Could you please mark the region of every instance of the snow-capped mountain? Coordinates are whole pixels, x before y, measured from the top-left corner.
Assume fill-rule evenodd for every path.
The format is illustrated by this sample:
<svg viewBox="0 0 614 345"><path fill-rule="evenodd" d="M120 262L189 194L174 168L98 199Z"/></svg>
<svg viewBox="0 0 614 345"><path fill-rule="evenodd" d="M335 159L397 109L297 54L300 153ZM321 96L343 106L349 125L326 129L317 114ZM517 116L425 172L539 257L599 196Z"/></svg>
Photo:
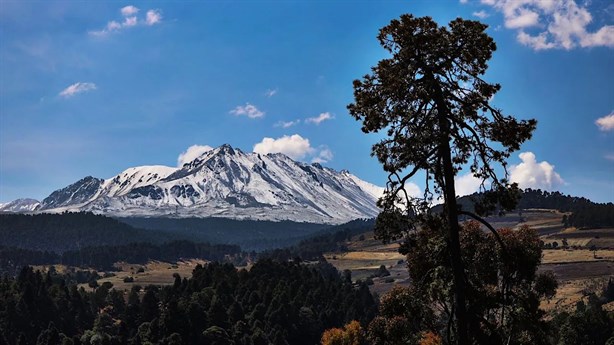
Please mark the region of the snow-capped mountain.
<svg viewBox="0 0 614 345"><path fill-rule="evenodd" d="M31 212L38 208L40 203L38 200L27 198L18 199L7 203L0 203L0 212L16 213L20 213Z"/></svg>
<svg viewBox="0 0 614 345"><path fill-rule="evenodd" d="M269 154L245 153L228 145L222 145L177 168L162 166L146 166L130 168L119 174L106 180L88 177L55 192L43 200L37 211L51 212L74 211L88 211L116 216L220 217L242 219L271 220L288 220L321 223L340 223L358 218L375 217L378 213L376 201L384 189L364 181L344 170L340 172L324 167L317 163L309 164L298 162L282 154Z"/></svg>

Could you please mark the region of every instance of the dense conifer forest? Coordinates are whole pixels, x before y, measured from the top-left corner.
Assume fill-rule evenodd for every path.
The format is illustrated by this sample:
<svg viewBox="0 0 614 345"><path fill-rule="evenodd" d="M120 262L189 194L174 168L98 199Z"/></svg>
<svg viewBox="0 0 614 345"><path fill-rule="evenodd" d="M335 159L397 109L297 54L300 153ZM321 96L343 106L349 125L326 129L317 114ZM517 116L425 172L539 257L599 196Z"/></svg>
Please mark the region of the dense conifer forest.
<svg viewBox="0 0 614 345"><path fill-rule="evenodd" d="M574 197L569 195L565 195L557 191L551 192L539 190L527 189L522 194L518 206L519 209L537 208L554 209L564 212L571 212L570 216L564 218L565 226L574 226L580 228L614 227L614 203L595 203L583 197Z"/></svg>
<svg viewBox="0 0 614 345"><path fill-rule="evenodd" d="M591 228L614 227L614 203L596 203L584 197L576 197L563 194L557 191L543 191L539 189L529 189L520 192L516 209L520 210L527 209L552 209L571 214L564 217L565 226L573 226L579 228ZM471 195L459 198L458 203L466 210L474 211L474 207L475 203L483 198L483 194L479 193L475 193ZM434 211L440 212L442 207L438 205L433 208Z"/></svg>
<svg viewBox="0 0 614 345"><path fill-rule="evenodd" d="M234 344L317 344L324 330L331 327L339 327L353 320L358 320L366 325L375 315L376 303L366 285L353 286L350 280L342 279L334 267L325 262L307 265L296 262L281 262L262 259L249 270L237 270L230 264L213 263L196 267L190 280L176 276L172 286L134 286L127 296L105 283L94 289L79 288L73 284L67 284L62 276L50 273L44 274L26 267L13 279L4 278L0 284L0 342L7 344Z"/></svg>
<svg viewBox="0 0 614 345"><path fill-rule="evenodd" d="M88 246L117 245L135 242L142 242L146 238L148 242L159 243L170 238L158 232L138 229L109 217L82 212L77 213L43 214L30 215L26 214L0 214L0 245L34 250L49 251L60 253L65 251L76 250Z"/></svg>
<svg viewBox="0 0 614 345"><path fill-rule="evenodd" d="M144 264L151 260L174 262L181 259L202 259L211 261L230 262L239 265L245 265L250 261L259 258L270 258L282 261L298 258L305 260L320 260L324 252L344 250L342 242L354 235L366 232L372 229L373 220L357 220L340 226L334 227L301 241L297 244L289 247L268 250L261 252L246 252L236 245L197 243L183 240L156 244L145 242L139 242L122 245L91 246L82 248L78 250L71 250L61 253L0 246L0 274L16 275L24 265L45 265L60 264L77 267L90 268L102 271L111 271L115 270L114 264L119 261L124 261L136 264Z"/></svg>
<svg viewBox="0 0 614 345"><path fill-rule="evenodd" d="M373 224L372 220L357 220L334 226L323 224L260 221L213 218L198 219L126 218L116 219L87 212L67 213L60 214L0 214L0 246L61 253L67 251L78 251L86 247L117 246L143 242L158 244L166 242L187 240L192 242L237 245L247 251L260 251L293 246L303 240L348 229L364 228L366 223Z"/></svg>
<svg viewBox="0 0 614 345"><path fill-rule="evenodd" d="M214 261L234 261L246 255L238 246L221 244L213 245L206 243L197 243L186 241L173 241L158 245L141 242L124 245L88 247L77 250L67 251L60 254L46 251L37 251L7 247L0 247L0 272L5 274L14 275L25 265L45 265L60 264L77 267L90 268L103 271L115 271L114 263L122 261L138 264L144 264L151 260L157 260L169 262L175 262L183 258L195 258Z"/></svg>

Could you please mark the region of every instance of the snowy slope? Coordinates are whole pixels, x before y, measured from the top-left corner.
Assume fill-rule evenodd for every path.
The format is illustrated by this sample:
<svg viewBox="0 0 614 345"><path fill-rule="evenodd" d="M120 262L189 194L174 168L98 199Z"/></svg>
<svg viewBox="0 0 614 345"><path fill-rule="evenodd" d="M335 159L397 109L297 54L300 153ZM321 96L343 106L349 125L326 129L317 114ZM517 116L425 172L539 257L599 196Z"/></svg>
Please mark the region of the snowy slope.
<svg viewBox="0 0 614 345"><path fill-rule="evenodd" d="M175 172L178 169L165 166L157 165L155 166L144 166L129 168L117 175L109 179L105 180L101 187L100 193L107 196L120 196L126 194L132 189L148 185L153 184Z"/></svg>
<svg viewBox="0 0 614 345"><path fill-rule="evenodd" d="M39 207L40 203L38 200L26 198L21 199L17 199L13 201L6 203L0 204L0 212L15 213L24 213L31 212L35 210Z"/></svg>
<svg viewBox="0 0 614 345"><path fill-rule="evenodd" d="M312 164L297 162L282 154L267 154L245 153L228 145L224 145L203 154L180 168L160 166L147 166L131 168L107 180L87 178L54 193L43 201L41 211L54 212L83 210L117 216L225 217L238 219L287 220L321 223L340 223L359 218L374 217L379 212L375 204L384 189L361 180L347 171L339 172L316 163Z"/></svg>

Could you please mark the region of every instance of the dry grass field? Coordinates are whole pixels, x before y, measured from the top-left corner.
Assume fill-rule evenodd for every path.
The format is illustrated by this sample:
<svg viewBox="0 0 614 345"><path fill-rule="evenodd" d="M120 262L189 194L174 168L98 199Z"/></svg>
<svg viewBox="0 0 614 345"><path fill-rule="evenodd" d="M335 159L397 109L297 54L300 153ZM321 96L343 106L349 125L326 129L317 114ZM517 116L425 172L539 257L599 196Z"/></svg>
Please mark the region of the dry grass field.
<svg viewBox="0 0 614 345"><path fill-rule="evenodd" d="M550 249L544 249L542 261L543 264L558 263L584 262L607 261L614 261L614 250L610 249L599 249L594 252L588 249L558 249L554 250Z"/></svg>
<svg viewBox="0 0 614 345"><path fill-rule="evenodd" d="M574 310L576 303L581 300L587 302L588 295L592 293L599 293L602 288L608 282L608 277L600 277L596 278L571 280L559 282L559 286L555 297L551 301L543 300L540 305L541 308L547 312L553 312L570 311ZM604 308L608 309L614 307L614 303L610 303Z"/></svg>
<svg viewBox="0 0 614 345"><path fill-rule="evenodd" d="M118 263L117 266L120 270L115 272L115 276L100 279L97 283L112 282L114 289L125 290L130 290L135 285L139 285L143 287L149 285L168 285L173 283L174 279L173 275L177 273L182 277L191 277L193 269L199 264L203 264L207 262L200 260L191 260L187 261L181 261L175 264L153 261L145 265L135 265L127 263ZM127 277L133 277L134 281L129 283L123 281ZM88 284L81 284L84 288L89 289ZM143 272L138 272L139 268L143 268Z"/></svg>
<svg viewBox="0 0 614 345"><path fill-rule="evenodd" d="M371 291L380 294L380 295L388 291L395 285L401 285L405 286L409 284L409 275L406 265L404 256L398 253L398 244L382 244L381 241L373 239L373 233L364 233L365 239L360 241L359 236L355 236L347 243L348 247L348 252L340 253L328 253L324 255L328 262L335 266L340 271L348 269L352 271L352 278L354 281L363 280L377 272L380 266L384 265L390 273L389 277L373 278L374 283L371 287Z"/></svg>
<svg viewBox="0 0 614 345"><path fill-rule="evenodd" d="M544 243L551 243L555 241L562 247L562 239L566 239L569 249L544 249L540 271L552 270L559 281L559 289L554 299L550 301L543 301L542 307L547 310L573 308L576 302L585 296L590 291L595 291L597 285L605 283L610 277L614 277L614 229L579 230L574 228L565 228L562 223L564 213L550 210L525 210L519 213L501 217L492 217L488 219L495 228L509 227L516 228L526 224L536 229ZM348 253L326 253L325 258L340 271L347 269L351 270L353 280L365 279L376 272L381 265L385 265L392 275L385 278L374 278L371 290L380 294L387 292L396 284L409 285L409 276L403 256L397 252L398 244L385 245L374 239L372 233L368 233L361 242L357 236L347 243ZM589 249L593 244L598 248L595 253Z"/></svg>

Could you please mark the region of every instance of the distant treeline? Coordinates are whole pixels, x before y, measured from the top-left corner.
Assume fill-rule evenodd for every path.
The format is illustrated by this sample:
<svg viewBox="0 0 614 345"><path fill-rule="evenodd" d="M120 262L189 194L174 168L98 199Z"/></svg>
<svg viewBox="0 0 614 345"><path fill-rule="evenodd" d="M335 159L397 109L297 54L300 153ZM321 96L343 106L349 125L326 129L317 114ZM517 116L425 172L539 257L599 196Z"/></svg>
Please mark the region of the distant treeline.
<svg viewBox="0 0 614 345"><path fill-rule="evenodd" d="M558 210L562 212L571 212L569 216L564 217L563 221L566 226L574 226L580 228L589 228L614 227L614 203L596 203L584 197L574 197L569 195L565 195L557 191L551 192L538 189L534 190L529 188L521 192L520 199L518 200L517 209L549 209ZM482 194L477 193L459 198L458 202L463 209L473 211L475 200L479 200ZM432 208L436 212L441 212L442 206L438 205Z"/></svg>
<svg viewBox="0 0 614 345"><path fill-rule="evenodd" d="M286 221L275 222L271 221L241 220L214 217L202 218L146 218L133 217L129 218L119 218L119 220L136 228L149 230L174 236L177 239L187 239L198 242L239 244L244 250L253 251L259 251L290 246L320 231L326 231L331 225Z"/></svg>
<svg viewBox="0 0 614 345"><path fill-rule="evenodd" d="M136 242L144 242L159 243L171 239L158 232L139 229L105 216L82 212L77 213L45 214L28 215L24 214L0 214L0 246L12 247L60 253L65 251L78 250L83 247L92 246L119 245Z"/></svg>
<svg viewBox="0 0 614 345"><path fill-rule="evenodd" d="M557 192L551 192L539 190L527 189L523 193L518 205L520 209L536 208L555 209L564 212L571 212L570 216L564 218L565 226L574 226L580 228L614 227L614 203L595 203L583 197L574 197Z"/></svg>
<svg viewBox="0 0 614 345"><path fill-rule="evenodd" d="M283 261L298 258L302 260L319 260L323 253L346 250L344 242L353 236L372 230L374 220L356 220L346 224L331 228L331 233L322 233L306 239L294 246L261 252L244 252L238 245L199 243L183 240L157 244L141 242L122 245L90 246L75 250L66 251L60 254L48 251L33 250L11 247L0 247L0 274L7 274L13 276L25 265L43 265L62 264L75 267L90 268L103 271L112 271L114 263L121 261L137 264L144 264L151 260L174 262L183 258L195 258L213 261L225 261L244 266L249 260L255 260L259 258L271 258Z"/></svg>
<svg viewBox="0 0 614 345"><path fill-rule="evenodd" d="M221 243L238 245L249 251L257 251L294 245L303 239L330 228L331 225L303 223L289 221L275 222L269 221L237 220L218 218L124 218L116 219L87 212L69 213L59 214L0 214L0 246L12 247L61 253L65 251L77 250L90 246L111 246L142 242L148 242L156 244L178 240L186 240L203 243Z"/></svg>
<svg viewBox="0 0 614 345"><path fill-rule="evenodd" d="M366 324L375 316L376 304L366 284L356 287L347 279L342 279L333 266L325 262L312 265L261 260L249 270L237 270L232 265L215 263L196 267L190 280L176 275L174 285L159 287L155 286L141 287L135 285L126 298L121 290L111 289L112 283L103 283L94 290L80 288L51 273L34 272L29 266L25 268L14 278L0 279L0 344L233 344L237 345L274 344L310 345L318 343L322 332L328 328L341 326L354 319Z"/></svg>
<svg viewBox="0 0 614 345"><path fill-rule="evenodd" d="M38 251L7 247L0 247L0 273L14 275L25 265L44 265L61 264L78 267L85 267L108 271L114 269L113 264L120 261L124 261L136 264L144 264L151 260L174 262L183 258L196 258L214 261L235 260L242 255L241 248L235 245L196 243L188 241L174 241L162 244L134 243L125 245L109 246L86 247L79 250L67 251L61 254L45 251Z"/></svg>
<svg viewBox="0 0 614 345"><path fill-rule="evenodd" d="M330 232L322 234L303 240L296 245L284 248L269 250L258 254L258 258L271 258L282 261L297 258L304 260L319 260L325 252L329 252L348 251L345 243L353 236L371 231L374 225L374 219L364 219L350 222L329 230Z"/></svg>
<svg viewBox="0 0 614 345"><path fill-rule="evenodd" d="M183 258L195 258L213 261L224 261L242 265L261 257L282 260L298 258L305 260L319 260L324 252L343 250L343 242L353 235L370 231L375 220L356 220L342 225L329 227L309 235L299 232L304 239L297 244L280 249L270 250L259 253L255 251L244 251L238 245L179 240L160 243L163 237L156 231L136 229L110 218L89 213L67 213L58 215L3 215L2 221L3 237L0 242L0 273L14 276L24 265L44 265L61 264L104 271L114 270L114 263L121 261L142 265L150 260L173 262ZM122 231L126 232L122 238L103 238L103 234L111 237ZM41 226L39 237L35 236L35 226ZM153 243L148 242L150 231L154 234ZM78 242L71 235L80 234ZM285 242L281 241L276 244L282 247ZM121 243L132 239L133 243ZM72 248L67 250L52 251L60 249ZM82 245L75 249L77 243ZM5 229L13 229L12 233ZM47 245L43 245L47 239Z"/></svg>

